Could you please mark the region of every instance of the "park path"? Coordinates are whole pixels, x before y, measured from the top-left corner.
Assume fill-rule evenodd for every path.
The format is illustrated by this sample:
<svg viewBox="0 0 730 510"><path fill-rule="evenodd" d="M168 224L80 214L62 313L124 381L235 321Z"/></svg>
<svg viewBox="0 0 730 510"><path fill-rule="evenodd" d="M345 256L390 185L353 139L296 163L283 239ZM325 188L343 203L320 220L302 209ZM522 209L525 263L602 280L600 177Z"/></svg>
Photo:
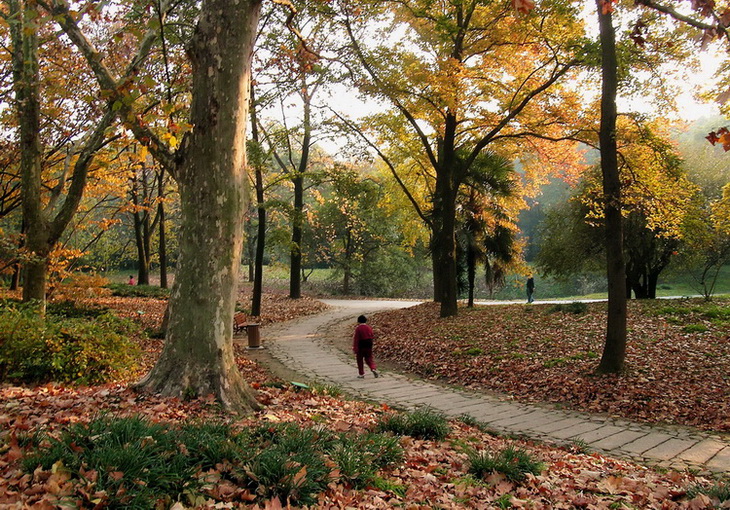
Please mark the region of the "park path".
<svg viewBox="0 0 730 510"><path fill-rule="evenodd" d="M269 325L261 331L264 348L283 365L301 375L304 381L335 385L350 395L399 407L429 406L451 417L467 414L499 432L520 435L554 444L568 444L579 441L593 451L657 466L679 469L689 468L730 475L730 441L726 438L681 427L653 426L608 417L515 402L503 396L459 390L419 380L386 370L379 379L367 373L365 379L358 379L354 358L335 348L330 340L350 334L357 316L383 310L413 306L419 302L398 301L322 300L331 307L325 312L285 323Z"/></svg>

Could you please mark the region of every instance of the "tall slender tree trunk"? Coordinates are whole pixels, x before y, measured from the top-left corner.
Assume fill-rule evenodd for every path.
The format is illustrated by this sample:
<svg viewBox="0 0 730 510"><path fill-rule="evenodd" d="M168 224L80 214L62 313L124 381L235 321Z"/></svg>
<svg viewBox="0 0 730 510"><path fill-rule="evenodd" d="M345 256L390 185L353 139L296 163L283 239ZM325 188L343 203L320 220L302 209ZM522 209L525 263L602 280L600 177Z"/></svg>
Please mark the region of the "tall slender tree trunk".
<svg viewBox="0 0 730 510"><path fill-rule="evenodd" d="M147 168L143 165L138 179L136 172L132 178L132 186L131 190L132 200L135 207L133 214L133 219L137 251L138 267L138 278L137 280L139 285L149 285L149 272L151 256L151 237L149 200L151 195L147 178Z"/></svg>
<svg viewBox="0 0 730 510"><path fill-rule="evenodd" d="M165 169L161 165L158 177L158 195L159 199L158 206L159 233L158 242L158 252L160 267L160 288L168 288L168 283L167 266L168 264L166 246L166 236L165 213L164 201Z"/></svg>
<svg viewBox="0 0 730 510"><path fill-rule="evenodd" d="M251 88L251 138L256 147L256 152L253 164L255 172L255 186L256 204L258 219L256 242L256 249L254 263L254 272L252 298L251 315L257 317L261 315L261 306L263 290L263 267L266 237L266 224L267 218L265 204L263 173L264 162L260 144L256 111L255 90L253 86Z"/></svg>
<svg viewBox="0 0 730 510"><path fill-rule="evenodd" d="M475 280L476 272L476 266L477 262L476 257L476 251L470 241L467 246L467 267L468 275L467 273L468 281L468 307L474 307Z"/></svg>
<svg viewBox="0 0 730 510"><path fill-rule="evenodd" d="M621 209L621 191L618 167L616 137L616 121L617 115L616 100L618 83L615 32L612 21L611 6L609 0L597 0L599 20L602 62L601 124L599 137L604 196L605 204L604 209L606 229L607 272L608 288L608 313L605 345L598 371L604 373L618 373L624 368L627 328L626 273L623 248L623 231Z"/></svg>
<svg viewBox="0 0 730 510"><path fill-rule="evenodd" d="M226 408L245 412L257 407L253 394L238 370L233 354L232 329L243 237L242 228L246 202L245 146L251 59L260 6L259 0L205 0L202 5L200 17L189 50L193 71L191 122L194 131L183 143L186 153L177 175L181 193L181 231L179 260L170 301L170 316L164 349L155 367L139 384L143 388L174 396L214 394Z"/></svg>
<svg viewBox="0 0 730 510"><path fill-rule="evenodd" d="M293 179L294 187L294 205L292 229L292 237L290 253L290 288L289 297L293 299L297 299L301 297L302 248L303 232L303 198L304 178L302 173L298 173Z"/></svg>
<svg viewBox="0 0 730 510"><path fill-rule="evenodd" d="M16 261L12 267L13 271L10 285L9 290L14 291L18 290L20 287L21 275L21 271L22 267L20 263ZM22 249L25 243L24 237L26 232L25 222L23 220L21 223L21 237L18 243L18 248Z"/></svg>
<svg viewBox="0 0 730 510"><path fill-rule="evenodd" d="M292 231L290 280L290 298L297 299L301 297L301 292L303 240L304 182L304 176L308 167L312 135L311 114L311 96L304 80L302 86L302 99L304 103L302 149L298 169L292 180L294 185L294 211Z"/></svg>

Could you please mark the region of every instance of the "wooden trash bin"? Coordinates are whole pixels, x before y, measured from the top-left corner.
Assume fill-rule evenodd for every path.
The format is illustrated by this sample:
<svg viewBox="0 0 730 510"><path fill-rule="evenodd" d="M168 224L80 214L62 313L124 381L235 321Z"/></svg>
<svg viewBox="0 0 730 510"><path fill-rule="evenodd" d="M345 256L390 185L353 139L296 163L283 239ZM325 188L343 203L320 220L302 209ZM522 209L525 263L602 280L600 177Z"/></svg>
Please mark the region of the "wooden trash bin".
<svg viewBox="0 0 730 510"><path fill-rule="evenodd" d="M261 344L260 331L260 324L256 323L252 323L245 326L247 332L248 340L248 349L259 349L263 348Z"/></svg>

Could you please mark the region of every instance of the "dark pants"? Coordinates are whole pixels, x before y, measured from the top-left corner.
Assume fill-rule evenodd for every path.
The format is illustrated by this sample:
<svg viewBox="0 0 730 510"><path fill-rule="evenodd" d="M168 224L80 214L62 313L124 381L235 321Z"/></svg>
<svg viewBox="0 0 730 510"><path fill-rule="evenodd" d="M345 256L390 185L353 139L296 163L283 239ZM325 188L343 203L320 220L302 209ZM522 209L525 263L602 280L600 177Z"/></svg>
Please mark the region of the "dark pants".
<svg viewBox="0 0 730 510"><path fill-rule="evenodd" d="M359 375L364 375L364 363L366 363L371 370L376 370L376 367L373 356L372 347L360 347L356 355L358 370Z"/></svg>

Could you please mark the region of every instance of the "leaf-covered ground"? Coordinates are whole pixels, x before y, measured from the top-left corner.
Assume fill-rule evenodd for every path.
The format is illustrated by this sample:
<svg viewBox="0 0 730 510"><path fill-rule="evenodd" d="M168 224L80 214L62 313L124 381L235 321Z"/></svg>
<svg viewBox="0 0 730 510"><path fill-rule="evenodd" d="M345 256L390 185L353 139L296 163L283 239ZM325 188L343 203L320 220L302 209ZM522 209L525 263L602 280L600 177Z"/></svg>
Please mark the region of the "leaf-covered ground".
<svg viewBox="0 0 730 510"><path fill-rule="evenodd" d="M379 335L376 357L421 376L475 389L503 392L523 401L548 401L587 411L604 413L645 422L665 422L692 426L707 430L730 432L730 302L726 300L708 306L696 301L629 302L627 370L621 377L594 375L602 353L606 318L606 303L589 304L585 312L568 305L529 305L484 306L473 309L462 308L456 318L440 319L438 305L430 303L413 308L383 313L373 317L372 322Z"/></svg>
<svg viewBox="0 0 730 510"><path fill-rule="evenodd" d="M493 436L460 422L451 422L452 431L444 441L419 440L405 437L400 441L405 450L404 463L379 474L401 490L353 489L337 479L335 471L327 491L321 495L315 508L334 509L353 508L462 509L523 508L546 509L597 508L713 508L713 503L707 496L690 492L694 487L713 485L712 481L689 473L659 472L624 461L614 460L597 454L581 453L513 439ZM93 508L80 502L94 494L94 480L90 478L81 483L72 479L62 470L24 472L20 465L25 452L19 439L42 429L57 435L72 423L88 421L104 413L120 416L142 415L156 421L179 423L190 420L229 420L209 397L186 402L137 393L121 382L91 387L68 387L50 384L39 386L0 385L0 508ZM267 422L294 422L309 427L327 427L335 431L363 431L373 429L377 420L390 410L385 407L330 396L322 392L300 391L273 379L263 368L245 357L245 349L238 349L237 360L245 377L257 391L257 397L263 408L253 416L233 419L236 426L244 428ZM468 476L464 445L496 452L512 444L524 448L545 465L543 472L518 483L511 482L502 475L494 474L479 482ZM275 500L251 505L252 495L238 487L210 487L206 502L196 506L207 508L281 508ZM137 301L106 303L146 322L153 313L160 313L159 304ZM409 313L424 337L426 326L437 324L426 306ZM141 371L148 369L160 347L160 341L147 339L144 344L150 354L142 360ZM378 327L391 330L382 336L396 334L395 327L387 327L387 315L376 318ZM172 508L185 508L185 502L178 502Z"/></svg>

